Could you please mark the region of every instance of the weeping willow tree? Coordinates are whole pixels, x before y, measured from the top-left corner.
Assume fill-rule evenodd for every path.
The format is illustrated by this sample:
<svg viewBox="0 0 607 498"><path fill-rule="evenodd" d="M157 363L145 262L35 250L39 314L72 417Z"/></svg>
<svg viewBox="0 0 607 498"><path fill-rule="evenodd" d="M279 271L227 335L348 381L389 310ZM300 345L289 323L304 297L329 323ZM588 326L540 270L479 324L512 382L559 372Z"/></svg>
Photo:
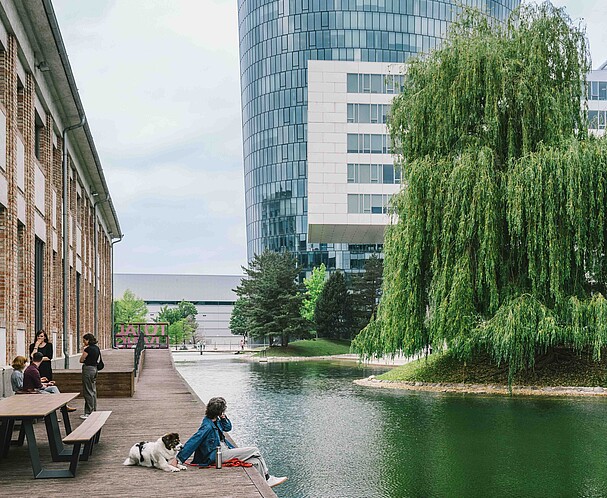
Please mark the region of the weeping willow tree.
<svg viewBox="0 0 607 498"><path fill-rule="evenodd" d="M400 353L412 356L430 345L436 349L448 348L463 360L481 352L508 366L510 383L515 372L533 367L537 357L559 347L598 359L607 343L607 257L607 147L605 141L588 136L584 106L586 74L590 66L585 34L581 28L574 26L564 10L548 4L523 7L507 25L495 25L477 13L469 13L455 27L441 49L408 64L403 92L393 102L389 129L403 170L404 188L392 202L397 221L386 230L383 295L376 318L356 337L352 348L366 357Z"/></svg>

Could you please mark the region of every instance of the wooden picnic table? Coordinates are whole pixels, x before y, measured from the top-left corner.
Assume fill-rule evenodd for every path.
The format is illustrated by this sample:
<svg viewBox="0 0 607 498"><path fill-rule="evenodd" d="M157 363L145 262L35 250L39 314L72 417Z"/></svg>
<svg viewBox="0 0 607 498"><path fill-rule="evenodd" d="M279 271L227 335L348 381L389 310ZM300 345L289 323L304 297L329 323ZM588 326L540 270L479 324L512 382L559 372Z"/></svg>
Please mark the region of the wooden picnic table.
<svg viewBox="0 0 607 498"><path fill-rule="evenodd" d="M6 458L11 445L23 445L24 437L27 438L27 444L33 472L35 478L73 477L67 471L61 470L44 470L40 459L40 455L33 427L34 419L44 418L51 454L52 461L70 461L72 451L64 448L60 431L57 410L61 410L66 436L72 430L66 405L80 394L72 393L48 394L41 393L39 394L23 394L11 396L0 400L0 458ZM21 420L21 430L18 440L12 441L14 422Z"/></svg>

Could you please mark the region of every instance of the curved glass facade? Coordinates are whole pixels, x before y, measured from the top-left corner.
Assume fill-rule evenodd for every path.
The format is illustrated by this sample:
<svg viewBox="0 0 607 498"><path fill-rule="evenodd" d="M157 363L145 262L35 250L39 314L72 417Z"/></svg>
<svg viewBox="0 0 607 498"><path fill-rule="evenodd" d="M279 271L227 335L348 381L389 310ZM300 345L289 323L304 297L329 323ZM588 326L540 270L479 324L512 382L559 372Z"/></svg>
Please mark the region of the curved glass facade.
<svg viewBox="0 0 607 498"><path fill-rule="evenodd" d="M275 251L287 250L297 255L300 266L307 270L324 262L329 269L361 270L367 253L381 251L381 246L338 244L307 244L307 68L309 60L404 62L413 54L435 48L447 32L449 22L457 15L461 4L478 8L503 21L521 0L239 0L239 24L247 246L249 260L266 248Z"/></svg>

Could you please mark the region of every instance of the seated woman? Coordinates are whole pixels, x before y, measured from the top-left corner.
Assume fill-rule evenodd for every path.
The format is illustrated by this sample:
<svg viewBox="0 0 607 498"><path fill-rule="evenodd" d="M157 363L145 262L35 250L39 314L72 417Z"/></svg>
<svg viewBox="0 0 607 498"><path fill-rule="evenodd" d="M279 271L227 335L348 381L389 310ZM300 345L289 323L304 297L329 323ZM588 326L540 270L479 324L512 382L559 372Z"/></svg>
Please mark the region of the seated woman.
<svg viewBox="0 0 607 498"><path fill-rule="evenodd" d="M11 384L12 388L15 393L19 392L23 390L23 371L25 367L27 360L24 356L16 356L13 361L12 364L13 371L11 375Z"/></svg>
<svg viewBox="0 0 607 498"><path fill-rule="evenodd" d="M225 437L224 433L232 430L232 424L225 414L225 410L227 406L225 399L221 397L214 397L209 400L206 408L206 412L199 429L185 444L171 464L175 465L178 461L184 463L194 452L193 464L206 466L215 464L217 447L221 446L224 461L234 458L251 463L266 480L270 487L276 486L286 481L288 477L275 477L270 475L266 464L257 447L234 447Z"/></svg>

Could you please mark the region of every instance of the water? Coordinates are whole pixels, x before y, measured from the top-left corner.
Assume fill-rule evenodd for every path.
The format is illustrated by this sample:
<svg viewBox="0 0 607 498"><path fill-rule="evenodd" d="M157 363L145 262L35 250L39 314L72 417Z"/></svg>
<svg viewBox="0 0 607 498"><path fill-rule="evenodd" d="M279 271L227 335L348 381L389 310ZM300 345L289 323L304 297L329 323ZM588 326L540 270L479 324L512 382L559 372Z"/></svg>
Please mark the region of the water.
<svg viewBox="0 0 607 498"><path fill-rule="evenodd" d="M232 355L211 355L175 354L176 366L204 402L213 396L225 396L234 427L231 433L240 446L255 445L261 449L273 474L290 476L288 482L274 489L281 498L486 497L607 497L607 401L599 399L561 398L517 398L425 393L365 388L354 385L351 381L383 370L327 362L257 363L240 361Z"/></svg>

